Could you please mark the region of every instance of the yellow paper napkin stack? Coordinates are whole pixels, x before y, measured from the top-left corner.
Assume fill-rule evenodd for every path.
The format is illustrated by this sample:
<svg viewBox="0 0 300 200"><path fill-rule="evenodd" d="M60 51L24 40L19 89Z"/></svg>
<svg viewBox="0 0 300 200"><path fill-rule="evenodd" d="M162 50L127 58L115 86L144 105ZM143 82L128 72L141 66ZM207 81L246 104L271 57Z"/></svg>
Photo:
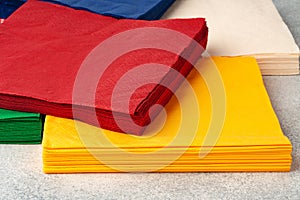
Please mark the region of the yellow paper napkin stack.
<svg viewBox="0 0 300 200"><path fill-rule="evenodd" d="M203 59L197 64L200 74L196 69L187 77L193 92L184 84L179 88L177 97L173 97L166 107L164 112L154 121L142 137L133 136L104 130L78 121L47 116L45 124L43 143L43 161L45 173L77 173L110 172L221 172L232 171L236 172L247 171L289 171L291 164L291 153L292 147L290 141L283 134L267 93L265 89L260 71L255 59L250 57L214 57L212 61L208 59ZM162 121L165 116L165 120L160 131L155 130ZM197 107L191 102L196 102ZM191 113L189 116L184 113Z"/></svg>

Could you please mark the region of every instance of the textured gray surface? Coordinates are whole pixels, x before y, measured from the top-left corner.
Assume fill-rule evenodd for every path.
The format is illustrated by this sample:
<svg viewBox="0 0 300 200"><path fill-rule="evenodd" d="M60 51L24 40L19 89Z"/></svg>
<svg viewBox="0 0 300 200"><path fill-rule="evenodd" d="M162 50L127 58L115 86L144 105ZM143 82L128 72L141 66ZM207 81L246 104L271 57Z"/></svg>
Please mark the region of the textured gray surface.
<svg viewBox="0 0 300 200"><path fill-rule="evenodd" d="M296 43L297 41L298 47L300 44L300 19L299 21L300 15L300 1L298 0L273 0L273 1L278 9L278 10L286 24L287 24L290 30L294 36Z"/></svg>
<svg viewBox="0 0 300 200"><path fill-rule="evenodd" d="M300 76L292 76L290 77L264 77L265 83L271 98L273 105L282 125L283 130L293 143L293 159L292 172L288 173L203 173L181 174L106 174L62 175L46 175L42 173L41 146L0 146L0 199L115 199L281 199L300 199ZM298 10L300 10L300 0L274 0L289 27L297 40L299 45L300 35L300 16Z"/></svg>

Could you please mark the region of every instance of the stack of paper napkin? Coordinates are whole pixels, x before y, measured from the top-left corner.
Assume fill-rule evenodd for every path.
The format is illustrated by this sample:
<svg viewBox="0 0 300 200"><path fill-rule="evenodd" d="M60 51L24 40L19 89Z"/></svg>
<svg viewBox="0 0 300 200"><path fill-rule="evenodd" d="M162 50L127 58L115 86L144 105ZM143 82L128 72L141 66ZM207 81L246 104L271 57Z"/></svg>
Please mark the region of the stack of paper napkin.
<svg viewBox="0 0 300 200"><path fill-rule="evenodd" d="M176 94L167 105L165 112L167 116L160 131L155 130L161 122L160 116L153 122L154 126L146 130L147 134L141 137L103 130L78 121L48 116L46 118L43 143L43 152L44 172L49 173L73 173L96 172L143 172L148 171L171 172L234 171L290 171L292 145L281 131L280 125L271 104L263 83L259 68L254 58L246 57L227 58L223 57L215 57L212 61L208 59L201 60L196 67L200 70L200 74L195 70L188 76L188 80L193 90L189 90L188 84L182 85ZM198 110L198 115L191 114ZM188 117L185 113L189 113Z"/></svg>
<svg viewBox="0 0 300 200"><path fill-rule="evenodd" d="M154 109L149 115L151 105L158 104L165 105L173 95L170 91L175 91L182 81L182 77L187 75L206 47L208 31L205 20L201 18L152 21L117 19L74 9L59 5L37 1L28 1L0 26L1 55L0 60L0 107L12 110L41 113L66 118L74 118L110 130L130 133L138 135L142 134L145 125L150 123L151 113L155 117L161 108ZM142 87L132 88L139 79ZM138 74L134 69L141 66ZM119 121L125 129L120 128Z"/></svg>
<svg viewBox="0 0 300 200"><path fill-rule="evenodd" d="M211 32L208 45L208 51L211 56L255 56L263 74L266 75L284 75L299 74L299 49L293 38L293 37L271 0L250 0L221 0L212 0L208 1L204 0L177 0L162 18L184 18L205 17L208 22L208 26Z"/></svg>
<svg viewBox="0 0 300 200"><path fill-rule="evenodd" d="M3 144L37 144L41 143L42 137L42 120L40 114L28 113L0 109L0 143Z"/></svg>
<svg viewBox="0 0 300 200"><path fill-rule="evenodd" d="M42 1L50 2L67 6L77 9L90 11L95 13L113 17L117 18L138 19L152 20L159 19L172 4L176 0L140 0L136 1L130 0L87 0L44 0Z"/></svg>

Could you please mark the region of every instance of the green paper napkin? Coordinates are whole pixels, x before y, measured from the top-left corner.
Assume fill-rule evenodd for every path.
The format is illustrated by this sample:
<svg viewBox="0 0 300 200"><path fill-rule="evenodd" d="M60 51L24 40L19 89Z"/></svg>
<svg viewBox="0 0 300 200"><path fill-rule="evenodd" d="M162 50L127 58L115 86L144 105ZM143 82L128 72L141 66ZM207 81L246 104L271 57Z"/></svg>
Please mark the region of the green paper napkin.
<svg viewBox="0 0 300 200"><path fill-rule="evenodd" d="M41 115L36 113L30 113L13 111L2 109L0 109L0 144L41 144L42 135L41 134L43 125L42 120L43 122Z"/></svg>

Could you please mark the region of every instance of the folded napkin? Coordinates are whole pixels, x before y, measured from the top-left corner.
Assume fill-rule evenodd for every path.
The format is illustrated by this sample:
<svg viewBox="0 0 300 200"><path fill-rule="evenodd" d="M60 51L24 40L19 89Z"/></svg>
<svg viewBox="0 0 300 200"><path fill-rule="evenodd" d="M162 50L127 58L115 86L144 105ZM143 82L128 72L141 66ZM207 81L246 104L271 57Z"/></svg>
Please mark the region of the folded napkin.
<svg viewBox="0 0 300 200"><path fill-rule="evenodd" d="M10 16L13 12L26 2L26 0L1 0L0 3L0 19L5 19Z"/></svg>
<svg viewBox="0 0 300 200"><path fill-rule="evenodd" d="M245 171L289 171L291 164L291 143L282 132L277 118L274 112L268 96L257 64L254 58L246 57L227 58L223 57L214 57L212 62L207 59L201 60L198 65L201 69L201 75L194 69L187 79L191 85L196 96L199 113L199 121L191 114L185 120L183 114L185 109L190 114L197 108L192 105L194 94L188 90L188 85L182 85L178 90L178 98L172 97L171 101L166 105L166 119L161 128L155 127L162 122L157 117L154 128L146 130L147 134L138 137L100 129L78 121L50 116L46 117L43 142L43 164L45 173L123 172L143 172L156 171L160 172ZM215 110L212 97L216 90L224 88L225 94L225 113ZM215 123L222 121L222 114L225 114L224 124L219 130ZM219 70L223 86L217 84L219 79L215 74L215 69ZM217 99L219 104L223 103L221 96Z"/></svg>
<svg viewBox="0 0 300 200"><path fill-rule="evenodd" d="M0 107L8 109L29 112L34 112L68 118L75 118L94 125L110 130L135 134L142 134L145 125L151 122L151 117L155 117L161 108L157 107L149 112L153 105L158 104L165 105L171 97L173 92L182 83L182 77L188 74L206 46L208 30L204 19L200 18L194 19L164 20L159 21L121 20L95 14L85 11L80 11L59 5L36 1L30 1L25 4L0 26L0 54ZM132 88L141 83L138 88ZM196 44L204 48L199 49Z"/></svg>
<svg viewBox="0 0 300 200"><path fill-rule="evenodd" d="M211 31L208 44L208 51L211 56L255 56L263 74L266 75L282 75L299 74L299 49L293 38L293 37L271 0L250 0L221 0L212 0L208 1L204 0L177 0L162 18L166 19L179 18L184 18L205 17L208 22L208 26Z"/></svg>
<svg viewBox="0 0 300 200"><path fill-rule="evenodd" d="M159 19L165 12L174 2L176 0L141 0L137 1L127 0L87 0L89 1L83 0L43 0L43 1L55 3L71 7L77 9L83 10L87 10L95 13L103 15L110 16L117 18L139 19L152 20Z"/></svg>
<svg viewBox="0 0 300 200"><path fill-rule="evenodd" d="M42 127L42 120L40 114L20 112L0 109L0 144L37 144L41 143Z"/></svg>

